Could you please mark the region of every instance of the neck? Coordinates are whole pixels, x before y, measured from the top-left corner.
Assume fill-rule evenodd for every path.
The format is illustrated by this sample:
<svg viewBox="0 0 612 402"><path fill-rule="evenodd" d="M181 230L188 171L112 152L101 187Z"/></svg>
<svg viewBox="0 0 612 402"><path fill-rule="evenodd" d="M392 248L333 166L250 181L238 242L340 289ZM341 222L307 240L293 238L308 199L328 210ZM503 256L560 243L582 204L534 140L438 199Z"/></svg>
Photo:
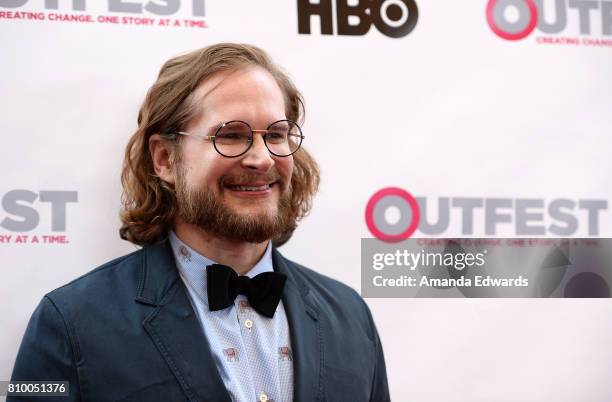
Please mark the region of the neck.
<svg viewBox="0 0 612 402"><path fill-rule="evenodd" d="M174 230L179 239L200 254L218 263L232 267L238 275L244 275L254 267L264 254L268 244L268 241L260 243L252 243L226 240L211 235L195 225L188 224L184 222L178 221L174 225Z"/></svg>

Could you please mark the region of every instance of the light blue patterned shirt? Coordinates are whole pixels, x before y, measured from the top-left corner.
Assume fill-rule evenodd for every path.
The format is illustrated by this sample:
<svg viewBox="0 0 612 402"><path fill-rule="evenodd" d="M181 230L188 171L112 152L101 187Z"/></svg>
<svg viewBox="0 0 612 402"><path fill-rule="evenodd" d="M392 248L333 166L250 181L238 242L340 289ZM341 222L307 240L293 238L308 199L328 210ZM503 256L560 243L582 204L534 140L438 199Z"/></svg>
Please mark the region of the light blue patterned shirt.
<svg viewBox="0 0 612 402"><path fill-rule="evenodd" d="M209 311L208 303L206 267L215 262L199 254L181 241L174 232L170 231L169 238L180 276L188 290L189 298L198 318L213 355L218 371L233 401L248 402L265 401L284 402L293 400L293 361L287 317L281 300L272 319L262 316L250 307L245 295L237 295L234 305L220 311ZM252 277L263 272L273 271L270 241L262 259L245 275ZM200 373L204 376L209 373Z"/></svg>

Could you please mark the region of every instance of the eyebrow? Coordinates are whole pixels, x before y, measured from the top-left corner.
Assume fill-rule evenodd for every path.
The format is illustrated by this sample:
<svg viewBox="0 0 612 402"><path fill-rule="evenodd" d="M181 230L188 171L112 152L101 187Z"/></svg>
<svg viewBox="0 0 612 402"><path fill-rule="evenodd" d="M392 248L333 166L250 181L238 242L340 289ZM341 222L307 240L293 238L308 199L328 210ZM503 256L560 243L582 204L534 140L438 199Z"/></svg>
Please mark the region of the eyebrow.
<svg viewBox="0 0 612 402"><path fill-rule="evenodd" d="M205 135L214 136L217 130L221 128L225 123L231 122L238 121L246 123L251 127L251 130L261 131L262 130L253 129L253 128L249 123L244 120L236 119L232 119L230 120L222 121L205 129ZM268 124L268 126L275 122L282 120L287 120L286 116L285 118L274 120Z"/></svg>

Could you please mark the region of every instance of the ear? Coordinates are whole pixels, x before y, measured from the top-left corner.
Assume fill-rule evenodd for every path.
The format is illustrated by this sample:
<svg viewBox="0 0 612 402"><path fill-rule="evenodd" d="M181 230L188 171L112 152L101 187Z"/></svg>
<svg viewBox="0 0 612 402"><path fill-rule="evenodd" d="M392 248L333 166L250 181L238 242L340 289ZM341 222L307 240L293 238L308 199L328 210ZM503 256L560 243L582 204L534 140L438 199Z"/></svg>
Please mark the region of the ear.
<svg viewBox="0 0 612 402"><path fill-rule="evenodd" d="M173 145L163 138L158 134L153 134L149 139L149 148L155 172L159 178L168 183L174 185L175 183L174 168L172 161Z"/></svg>

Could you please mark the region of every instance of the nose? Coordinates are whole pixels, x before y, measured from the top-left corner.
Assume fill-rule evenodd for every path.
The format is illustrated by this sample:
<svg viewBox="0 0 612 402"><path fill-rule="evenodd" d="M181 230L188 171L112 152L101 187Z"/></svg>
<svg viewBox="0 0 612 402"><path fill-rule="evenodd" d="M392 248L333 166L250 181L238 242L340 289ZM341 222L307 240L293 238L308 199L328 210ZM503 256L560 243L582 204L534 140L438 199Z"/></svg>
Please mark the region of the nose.
<svg viewBox="0 0 612 402"><path fill-rule="evenodd" d="M269 170L273 166L275 162L266 146L261 133L253 133L253 143L250 148L241 160L242 166L250 170L255 170L265 172Z"/></svg>

